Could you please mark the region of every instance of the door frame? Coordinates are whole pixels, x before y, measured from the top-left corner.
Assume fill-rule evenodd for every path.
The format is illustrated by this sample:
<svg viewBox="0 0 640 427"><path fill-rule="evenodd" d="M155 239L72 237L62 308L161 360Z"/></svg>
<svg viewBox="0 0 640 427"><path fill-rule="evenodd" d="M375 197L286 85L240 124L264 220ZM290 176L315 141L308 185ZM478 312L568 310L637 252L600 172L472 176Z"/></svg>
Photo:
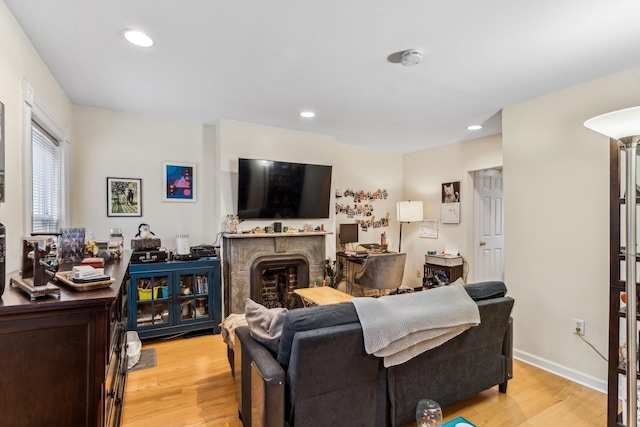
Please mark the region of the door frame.
<svg viewBox="0 0 640 427"><path fill-rule="evenodd" d="M474 282L478 282L480 280L478 277L478 247L480 242L479 231L482 228L480 222L481 221L480 214L482 207L482 201L479 194L477 185L478 185L480 177L480 173L484 171L497 170L502 173L503 185L503 201L504 199L504 175L502 166L498 167L488 168L478 170L471 172L473 183L474 205L474 218L472 235L470 239L471 247L472 249L470 259L473 263L470 263L468 272ZM503 234L505 229L504 224L505 219L504 214L504 202L503 205ZM503 266L502 277L504 277L504 243L503 246Z"/></svg>

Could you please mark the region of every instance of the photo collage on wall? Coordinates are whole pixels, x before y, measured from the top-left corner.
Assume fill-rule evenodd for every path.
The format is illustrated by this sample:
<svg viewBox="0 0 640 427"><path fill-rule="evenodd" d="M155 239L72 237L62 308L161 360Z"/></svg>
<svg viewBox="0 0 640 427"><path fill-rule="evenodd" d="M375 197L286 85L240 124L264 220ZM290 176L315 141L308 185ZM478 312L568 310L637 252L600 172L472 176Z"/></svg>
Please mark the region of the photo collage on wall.
<svg viewBox="0 0 640 427"><path fill-rule="evenodd" d="M335 208L336 215L343 214L350 218L356 218L355 222L361 226L362 231L366 231L370 228L388 227L390 215L388 211L383 218L376 218L374 214L374 208L373 201L388 199L388 193L386 189L378 189L374 191L365 191L363 190L355 191L351 189L343 190L336 189L335 199L353 197L353 204L336 203ZM365 217L361 219L355 217Z"/></svg>

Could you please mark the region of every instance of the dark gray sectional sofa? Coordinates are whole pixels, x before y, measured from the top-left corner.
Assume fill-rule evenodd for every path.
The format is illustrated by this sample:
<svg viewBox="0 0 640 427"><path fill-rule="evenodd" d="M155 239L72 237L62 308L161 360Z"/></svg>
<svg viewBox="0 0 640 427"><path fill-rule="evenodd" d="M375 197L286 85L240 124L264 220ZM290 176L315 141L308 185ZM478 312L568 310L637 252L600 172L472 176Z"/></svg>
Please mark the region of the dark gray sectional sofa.
<svg viewBox="0 0 640 427"><path fill-rule="evenodd" d="M239 413L245 426L258 425L278 427L287 426L398 426L415 421L415 409L419 400L426 398L435 400L444 407L461 401L498 384L500 392L506 392L508 380L512 377L512 322L510 317L514 299L505 296L506 290L503 282L485 282L464 286L478 305L482 324L466 331L442 345L426 352L400 365L384 368L382 359L365 353L362 330L355 308L350 303L292 310L287 314L278 351L274 352L252 338L248 327L237 327L233 362Z"/></svg>

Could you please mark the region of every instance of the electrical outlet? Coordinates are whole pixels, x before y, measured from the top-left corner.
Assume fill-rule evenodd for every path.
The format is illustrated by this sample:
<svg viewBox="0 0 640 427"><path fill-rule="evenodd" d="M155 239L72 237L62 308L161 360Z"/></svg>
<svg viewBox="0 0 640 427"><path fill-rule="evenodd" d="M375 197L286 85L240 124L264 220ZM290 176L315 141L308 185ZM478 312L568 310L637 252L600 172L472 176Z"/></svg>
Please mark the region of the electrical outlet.
<svg viewBox="0 0 640 427"><path fill-rule="evenodd" d="M421 277L421 272L418 268L416 271L416 277L419 278Z"/></svg>
<svg viewBox="0 0 640 427"><path fill-rule="evenodd" d="M580 319L574 319L574 324L575 330L574 328L574 333L584 336L585 332L585 321Z"/></svg>

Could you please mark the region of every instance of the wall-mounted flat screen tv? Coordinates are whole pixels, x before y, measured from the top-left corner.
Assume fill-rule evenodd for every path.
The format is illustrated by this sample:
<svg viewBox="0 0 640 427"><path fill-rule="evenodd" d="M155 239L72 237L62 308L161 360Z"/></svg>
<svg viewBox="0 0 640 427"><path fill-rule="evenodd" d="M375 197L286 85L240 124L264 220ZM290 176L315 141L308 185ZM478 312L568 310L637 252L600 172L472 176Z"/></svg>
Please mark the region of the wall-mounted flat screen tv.
<svg viewBox="0 0 640 427"><path fill-rule="evenodd" d="M331 180L332 166L254 159L240 158L238 166L238 218L243 219L261 219L296 218L305 219L329 217L331 189Z"/></svg>

